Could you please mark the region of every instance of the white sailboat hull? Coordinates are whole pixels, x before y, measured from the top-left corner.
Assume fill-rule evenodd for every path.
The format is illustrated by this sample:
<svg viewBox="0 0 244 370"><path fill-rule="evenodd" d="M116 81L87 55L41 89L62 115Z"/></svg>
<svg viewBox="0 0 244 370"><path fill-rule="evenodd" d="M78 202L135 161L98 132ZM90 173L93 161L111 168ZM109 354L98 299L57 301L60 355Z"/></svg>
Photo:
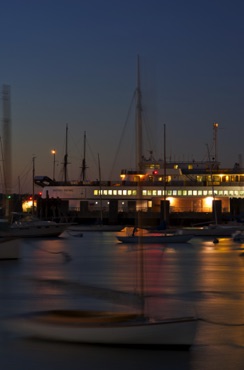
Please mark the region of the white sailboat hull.
<svg viewBox="0 0 244 370"><path fill-rule="evenodd" d="M57 237L63 233L67 228L68 226L65 224L60 224L50 223L46 222L46 225L44 222L40 222L35 224L30 223L28 226L28 224L16 225L12 225L10 228L10 232L12 236L21 238L36 237Z"/></svg>
<svg viewBox="0 0 244 370"><path fill-rule="evenodd" d="M17 259L21 258L20 257L20 248L21 240L16 238L8 237L0 237L0 260Z"/></svg>
<svg viewBox="0 0 244 370"><path fill-rule="evenodd" d="M92 318L93 313L89 312L91 316L86 323L87 316L87 312L84 313L84 320L76 317L72 319L72 310L71 317L67 317L67 313L56 320L55 314L51 312L36 313L27 315L13 319L10 323L13 330L18 333L30 337L48 340L107 345L142 346L163 346L190 347L193 343L196 331L197 321L194 317L189 317L159 320L149 320L137 318L133 320L130 319L126 320L126 315L117 321L115 316L110 320L106 315L97 321L96 313ZM80 311L81 317L84 311Z"/></svg>

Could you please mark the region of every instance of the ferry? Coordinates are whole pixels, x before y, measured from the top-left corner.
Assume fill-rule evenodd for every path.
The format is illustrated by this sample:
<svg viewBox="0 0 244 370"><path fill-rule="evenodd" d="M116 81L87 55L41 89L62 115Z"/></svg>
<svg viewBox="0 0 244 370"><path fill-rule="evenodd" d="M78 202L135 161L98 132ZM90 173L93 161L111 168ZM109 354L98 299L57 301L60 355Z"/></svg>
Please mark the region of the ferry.
<svg viewBox="0 0 244 370"><path fill-rule="evenodd" d="M234 208L236 204L240 213L243 208L244 190L244 170L237 165L231 169L220 169L216 163L208 162L177 162L167 163L166 176L160 162L149 161L143 163L143 169L139 171L122 169L119 181L90 181L57 182L46 176L35 176L35 184L42 187L42 199L58 199L67 202L69 211L76 211L80 212L85 210L90 212L102 210L106 212L112 207L119 212L131 212L140 210L144 212L161 212L163 202L168 201L169 213L199 212L204 213L213 212L213 201L222 212L229 213ZM138 185L139 181L141 188L141 199L138 199Z"/></svg>

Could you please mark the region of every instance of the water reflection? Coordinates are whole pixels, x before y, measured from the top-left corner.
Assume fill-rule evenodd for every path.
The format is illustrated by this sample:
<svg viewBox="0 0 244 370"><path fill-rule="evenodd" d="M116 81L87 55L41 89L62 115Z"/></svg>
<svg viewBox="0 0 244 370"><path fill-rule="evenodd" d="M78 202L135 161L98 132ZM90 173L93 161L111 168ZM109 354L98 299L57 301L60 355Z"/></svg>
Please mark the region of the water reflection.
<svg viewBox="0 0 244 370"><path fill-rule="evenodd" d="M163 248L147 247L144 252L144 262L145 290L147 301L147 309L151 314L169 316L196 312L201 319L194 345L190 353L176 355L163 352L147 352L144 359L144 351L135 352L126 350L115 350L90 347L77 347L62 345L59 358L67 362L74 358L78 361L82 352L82 360L86 359L86 368L100 368L104 360L108 369L119 365L129 368L133 358L133 369L135 363L151 367L157 357L161 364L153 368L161 368L163 363L165 368L206 369L242 369L240 362L243 355L244 338L243 334L244 324L244 259L241 254L243 250L242 245L235 243L229 238L221 239L215 244L212 239L206 240L197 238L184 245L164 245ZM0 264L0 289L1 317L3 318L12 313L20 313L34 310L56 308L74 308L131 309L128 301L123 303L122 294L117 301L111 294L112 299L99 299L94 289L94 296L84 294L86 286L106 291L136 293L140 286L140 267L138 263L140 251L135 248L117 243L114 233L84 233L83 238L75 238L68 235L52 240L23 240L22 257L16 264L14 261ZM16 356L32 366L36 361L46 367L53 365L52 355L59 347L51 344L19 341L13 342L4 340L1 351L3 363L7 362L7 355L14 352ZM69 254L71 259L66 262L62 252ZM60 359L60 370L66 367ZM45 361L38 352L46 354ZM36 352L30 354L28 348ZM180 368L177 361L180 355Z"/></svg>

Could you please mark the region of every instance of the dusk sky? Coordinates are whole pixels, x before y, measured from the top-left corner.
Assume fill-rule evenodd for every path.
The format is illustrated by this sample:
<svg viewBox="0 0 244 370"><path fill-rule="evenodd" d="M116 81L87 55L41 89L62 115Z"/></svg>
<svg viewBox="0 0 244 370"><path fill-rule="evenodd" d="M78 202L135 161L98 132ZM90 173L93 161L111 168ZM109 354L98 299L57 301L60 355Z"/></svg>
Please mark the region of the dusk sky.
<svg viewBox="0 0 244 370"><path fill-rule="evenodd" d="M60 175L65 150L65 130L68 123L69 179L78 179L83 155L83 135L86 130L88 177L92 180L98 178L97 159L99 155L103 180L118 179L121 168L134 167L134 110L123 135L131 102L136 86L136 60L139 53L141 65L141 83L145 117L145 132L149 139L144 146L146 157L152 149L156 158L163 156L163 125L166 124L167 140L167 158L173 160L205 160L207 156L206 144L211 147L213 140L213 123L218 121L218 157L223 167L231 167L243 157L244 117L244 0L207 0L203 1L157 0L9 0L1 4L0 19L0 83L11 85L11 103L13 162L13 190L18 192L18 177L21 191L32 191L32 158L35 157L35 174L52 176L53 167L52 149L56 149L56 179Z"/></svg>

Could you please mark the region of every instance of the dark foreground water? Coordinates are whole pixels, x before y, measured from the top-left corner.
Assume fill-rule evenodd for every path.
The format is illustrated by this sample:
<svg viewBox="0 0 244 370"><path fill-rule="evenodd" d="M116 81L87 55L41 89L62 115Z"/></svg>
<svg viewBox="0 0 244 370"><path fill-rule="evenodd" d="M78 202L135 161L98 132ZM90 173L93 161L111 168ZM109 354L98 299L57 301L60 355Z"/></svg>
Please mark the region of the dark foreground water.
<svg viewBox="0 0 244 370"><path fill-rule="evenodd" d="M136 349L103 347L87 345L57 343L31 340L13 335L0 328L0 353L1 369L32 370L97 369L116 370L145 369L240 370L244 369L244 258L240 246L229 239L220 239L217 245L211 240L192 239L191 243L165 246L163 250L157 246L147 247L144 254L145 264L145 287L147 298L147 310L167 316L196 313L200 319L194 344L189 351L142 350ZM101 300L97 297L104 288L105 292L124 291L134 293L139 287L138 251L128 246L117 243L114 233L86 233L81 237L66 233L60 238L52 240L22 240L22 258L18 261L0 261L0 318L3 322L7 316L36 310L77 308L86 309L92 308L130 310L129 296L106 294L106 299ZM86 285L92 286L91 296L83 295Z"/></svg>

